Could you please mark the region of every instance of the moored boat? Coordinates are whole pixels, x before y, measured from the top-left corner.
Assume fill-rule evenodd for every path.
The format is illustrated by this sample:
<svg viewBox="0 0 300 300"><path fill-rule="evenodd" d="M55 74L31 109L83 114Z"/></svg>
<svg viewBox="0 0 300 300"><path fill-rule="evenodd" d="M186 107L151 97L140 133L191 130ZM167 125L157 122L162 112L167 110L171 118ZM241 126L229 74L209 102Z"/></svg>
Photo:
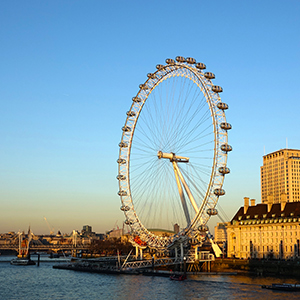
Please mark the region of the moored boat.
<svg viewBox="0 0 300 300"><path fill-rule="evenodd" d="M17 257L11 260L10 264L15 265L35 265L36 263L30 259L30 251L29 249L32 236L32 231L31 233L30 227L28 231L28 235L27 239L23 239L23 234L21 233L19 233L19 253Z"/></svg>
<svg viewBox="0 0 300 300"><path fill-rule="evenodd" d="M175 274L169 277L171 278L169 279L177 281L182 281L188 278L184 275L175 275Z"/></svg>
<svg viewBox="0 0 300 300"><path fill-rule="evenodd" d="M10 263L10 264L15 265L35 265L36 263L34 261L27 257L28 258L24 257L20 257L22 258L17 257L17 258L11 260Z"/></svg>
<svg viewBox="0 0 300 300"><path fill-rule="evenodd" d="M290 291L300 291L300 284L290 284L285 283L281 284L277 284L267 285L262 285L262 288L275 290Z"/></svg>

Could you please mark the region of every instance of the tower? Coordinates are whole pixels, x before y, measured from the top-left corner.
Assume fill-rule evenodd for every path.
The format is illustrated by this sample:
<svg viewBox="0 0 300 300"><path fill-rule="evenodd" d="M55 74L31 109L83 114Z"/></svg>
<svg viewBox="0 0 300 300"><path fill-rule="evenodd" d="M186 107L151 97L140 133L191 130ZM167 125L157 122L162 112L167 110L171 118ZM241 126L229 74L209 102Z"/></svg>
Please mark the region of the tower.
<svg viewBox="0 0 300 300"><path fill-rule="evenodd" d="M261 195L262 203L267 204L294 202L300 201L299 182L300 184L300 150L292 149L282 149L263 156L263 166L261 166Z"/></svg>

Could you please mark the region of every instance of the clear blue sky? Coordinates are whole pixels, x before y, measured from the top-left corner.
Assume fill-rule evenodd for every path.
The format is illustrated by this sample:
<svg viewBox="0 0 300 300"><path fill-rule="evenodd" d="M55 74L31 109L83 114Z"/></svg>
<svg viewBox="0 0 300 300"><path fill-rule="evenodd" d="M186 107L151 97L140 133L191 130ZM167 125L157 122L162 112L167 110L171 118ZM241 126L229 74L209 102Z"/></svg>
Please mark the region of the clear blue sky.
<svg viewBox="0 0 300 300"><path fill-rule="evenodd" d="M288 138L288 147L300 149L299 110L300 93L299 89L300 75L300 2L296 0L278 1L173 1L0 1L0 103L1 107L0 130L0 232L26 230L29 224L35 234L49 232L44 216L55 229L68 233L89 223L97 233L112 229L116 221L120 227L124 218L119 208L117 173L118 144L121 138L121 128L125 121L125 112L130 108L131 98L138 92L138 85L146 80L146 74L155 70L156 63L164 63L166 58L174 58L178 55L193 57L207 65L207 70L216 73L215 83L223 87L222 100L230 105L226 118L233 126L228 139L234 150L227 161L232 173L226 177L224 188L227 194L218 201L230 219L242 204L244 195L260 201L260 168L265 147L266 154L285 147Z"/></svg>

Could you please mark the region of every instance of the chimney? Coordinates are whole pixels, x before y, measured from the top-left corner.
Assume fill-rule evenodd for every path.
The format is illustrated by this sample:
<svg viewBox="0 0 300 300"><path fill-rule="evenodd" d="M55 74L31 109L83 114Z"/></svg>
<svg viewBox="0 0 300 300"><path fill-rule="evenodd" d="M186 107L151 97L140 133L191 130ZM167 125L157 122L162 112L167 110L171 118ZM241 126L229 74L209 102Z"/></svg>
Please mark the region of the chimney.
<svg viewBox="0 0 300 300"><path fill-rule="evenodd" d="M252 199L250 200L251 206L255 206L255 199Z"/></svg>
<svg viewBox="0 0 300 300"><path fill-rule="evenodd" d="M249 197L244 197L244 214L246 214L249 206Z"/></svg>
<svg viewBox="0 0 300 300"><path fill-rule="evenodd" d="M281 211L284 211L286 203L286 201L281 201Z"/></svg>
<svg viewBox="0 0 300 300"><path fill-rule="evenodd" d="M273 195L268 195L267 198L267 211L270 212L273 204Z"/></svg>

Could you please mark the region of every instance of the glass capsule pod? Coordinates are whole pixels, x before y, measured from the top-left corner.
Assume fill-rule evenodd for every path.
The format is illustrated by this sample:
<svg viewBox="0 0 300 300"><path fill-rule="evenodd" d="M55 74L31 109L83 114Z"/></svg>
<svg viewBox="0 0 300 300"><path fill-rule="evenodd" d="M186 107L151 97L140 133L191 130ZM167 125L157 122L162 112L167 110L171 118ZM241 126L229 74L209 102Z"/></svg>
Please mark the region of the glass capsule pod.
<svg viewBox="0 0 300 300"><path fill-rule="evenodd" d="M123 190L120 190L118 193L119 196L127 196L127 192Z"/></svg>
<svg viewBox="0 0 300 300"><path fill-rule="evenodd" d="M221 144L221 149L222 151L227 153L228 152L232 151L232 147L228 144L223 144L222 146Z"/></svg>
<svg viewBox="0 0 300 300"><path fill-rule="evenodd" d="M221 196L225 195L225 190L220 188L218 188L214 190L214 194L218 196Z"/></svg>
<svg viewBox="0 0 300 300"><path fill-rule="evenodd" d="M139 97L135 96L137 97L133 97L132 100L133 102L137 102L138 103L142 101Z"/></svg>
<svg viewBox="0 0 300 300"><path fill-rule="evenodd" d="M176 59L177 62L184 63L186 61L184 57L180 56L177 56Z"/></svg>
<svg viewBox="0 0 300 300"><path fill-rule="evenodd" d="M148 72L147 77L151 79L155 79L156 78L156 74L152 73L149 73Z"/></svg>
<svg viewBox="0 0 300 300"><path fill-rule="evenodd" d="M173 59L169 58L168 59L167 58L165 62L168 64L174 64L175 62Z"/></svg>
<svg viewBox="0 0 300 300"><path fill-rule="evenodd" d="M212 91L218 93L224 92L223 91L222 87L215 85L212 86Z"/></svg>
<svg viewBox="0 0 300 300"><path fill-rule="evenodd" d="M186 61L187 63L191 64L195 64L196 62L196 60L194 58L188 57L187 56Z"/></svg>
<svg viewBox="0 0 300 300"><path fill-rule="evenodd" d="M128 146L129 145L125 142L120 142L119 145L120 148L127 148Z"/></svg>
<svg viewBox="0 0 300 300"><path fill-rule="evenodd" d="M200 225L198 228L199 231L202 232L207 232L209 229L207 225Z"/></svg>
<svg viewBox="0 0 300 300"><path fill-rule="evenodd" d="M211 216L217 215L218 213L217 209L213 208L209 208L208 210L207 208L207 214Z"/></svg>
<svg viewBox="0 0 300 300"><path fill-rule="evenodd" d="M130 209L130 207L128 206L122 205L120 208L121 211L129 211Z"/></svg>
<svg viewBox="0 0 300 300"><path fill-rule="evenodd" d="M126 176L124 175L119 174L116 178L118 179L116 180L125 180L126 178Z"/></svg>
<svg viewBox="0 0 300 300"><path fill-rule="evenodd" d="M128 117L132 117L136 116L136 113L132 111L127 111L126 114Z"/></svg>
<svg viewBox="0 0 300 300"><path fill-rule="evenodd" d="M207 72L203 75L208 79L214 79L215 78L215 74L211 72Z"/></svg>
<svg viewBox="0 0 300 300"><path fill-rule="evenodd" d="M132 129L128 126L123 126L122 129L122 131L126 132L130 132L131 130Z"/></svg>
<svg viewBox="0 0 300 300"><path fill-rule="evenodd" d="M221 102L220 101L217 105L218 108L222 110L227 110L228 109L228 105L225 103Z"/></svg>
<svg viewBox="0 0 300 300"><path fill-rule="evenodd" d="M159 65L156 65L157 70L162 70L164 67L165 66L161 64L157 64Z"/></svg>
<svg viewBox="0 0 300 300"><path fill-rule="evenodd" d="M120 157L117 161L118 164L126 164L126 160L121 158Z"/></svg>
<svg viewBox="0 0 300 300"><path fill-rule="evenodd" d="M139 87L141 90L147 90L148 88L149 87L145 84L140 84Z"/></svg>
<svg viewBox="0 0 300 300"><path fill-rule="evenodd" d="M128 225L132 225L133 223L131 220L127 219L126 218L125 224Z"/></svg>
<svg viewBox="0 0 300 300"><path fill-rule="evenodd" d="M196 69L197 68L201 70L206 69L206 65L203 63L197 63L196 65Z"/></svg>
<svg viewBox="0 0 300 300"><path fill-rule="evenodd" d="M224 122L220 124L220 127L224 130L228 130L232 129L232 125L229 123Z"/></svg>
<svg viewBox="0 0 300 300"><path fill-rule="evenodd" d="M190 238L188 242L190 243L188 244L195 245L199 243L197 239L193 238L191 240Z"/></svg>
<svg viewBox="0 0 300 300"><path fill-rule="evenodd" d="M219 173L221 173L222 175L229 174L230 173L230 169L227 167L221 167L218 169Z"/></svg>

